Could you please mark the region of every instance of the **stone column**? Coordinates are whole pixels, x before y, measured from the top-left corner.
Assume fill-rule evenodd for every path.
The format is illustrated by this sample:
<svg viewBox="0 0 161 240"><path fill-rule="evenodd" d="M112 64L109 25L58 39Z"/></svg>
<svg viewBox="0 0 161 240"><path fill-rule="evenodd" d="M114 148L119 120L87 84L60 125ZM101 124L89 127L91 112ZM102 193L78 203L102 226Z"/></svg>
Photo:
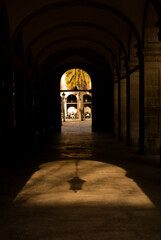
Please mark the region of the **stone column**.
<svg viewBox="0 0 161 240"><path fill-rule="evenodd" d="M127 65L127 69L125 70L127 70L126 85L126 109L127 115L126 113L127 122L127 126L126 137L126 141L128 147L131 144L130 139L131 134L130 129L131 124L130 117L130 79L129 72L129 68Z"/></svg>
<svg viewBox="0 0 161 240"><path fill-rule="evenodd" d="M67 98L65 98L64 101L64 119L66 119L67 113Z"/></svg>
<svg viewBox="0 0 161 240"><path fill-rule="evenodd" d="M140 77L139 68L135 70L130 74L130 141L132 145L137 146L138 146L139 149L139 102L139 96L140 92L139 91L139 87ZM131 61L130 59L129 65L131 70L136 68L139 64L138 59L133 49L133 53L131 55Z"/></svg>
<svg viewBox="0 0 161 240"><path fill-rule="evenodd" d="M121 140L126 141L127 131L127 90L126 86L127 80L125 76L126 76L126 70L124 64L125 66L124 62L124 58L122 58L121 63L120 76L121 77L120 84L120 103L121 113L120 117L121 123L121 127L120 136Z"/></svg>
<svg viewBox="0 0 161 240"><path fill-rule="evenodd" d="M16 70L15 78L16 88L15 102L16 118L16 131L17 141L18 145L20 145L21 150L26 150L28 151L33 150L35 143L34 115L33 108L33 80L24 74L20 71Z"/></svg>
<svg viewBox="0 0 161 240"><path fill-rule="evenodd" d="M118 82L115 82L114 85L114 135L118 137Z"/></svg>
<svg viewBox="0 0 161 240"><path fill-rule="evenodd" d="M81 119L81 101L82 95L81 97L81 92L79 92L78 95L77 105L78 117L80 121Z"/></svg>
<svg viewBox="0 0 161 240"><path fill-rule="evenodd" d="M25 143L28 150L34 150L36 142L35 141L36 135L35 137L36 132L35 134L34 114L34 101L33 103L34 95L34 86L32 77L26 76L25 75L24 86L24 105L25 111L24 109L25 115L24 114L25 120Z"/></svg>
<svg viewBox="0 0 161 240"><path fill-rule="evenodd" d="M76 95L77 101L77 116L79 119L79 93L78 91Z"/></svg>
<svg viewBox="0 0 161 240"><path fill-rule="evenodd" d="M12 111L12 75L11 68L9 60L2 56L1 55L0 62L1 67L0 76L0 160L2 160L4 156L6 156L11 153L12 143L12 133L13 121L11 113Z"/></svg>
<svg viewBox="0 0 161 240"><path fill-rule="evenodd" d="M115 68L114 71L113 80L114 78L114 135L116 136L117 140L120 140L121 124L121 99L120 94L121 90L120 85L120 81L119 76L120 76L119 72L117 68Z"/></svg>
<svg viewBox="0 0 161 240"><path fill-rule="evenodd" d="M121 140L127 141L126 140L126 132L127 122L126 107L126 97L127 99L126 92L126 78L125 78L120 81L121 87Z"/></svg>
<svg viewBox="0 0 161 240"><path fill-rule="evenodd" d="M145 49L144 54L144 72L145 76L144 99L144 110L145 114L144 119L145 129L144 127L145 145L145 152L148 153L155 154L159 154L160 144L160 140L161 136L160 132L161 124L161 110L160 112L161 104L161 86L160 88L161 80L161 52L154 49Z"/></svg>
<svg viewBox="0 0 161 240"><path fill-rule="evenodd" d="M134 72L130 75L130 131L131 135L130 137L130 141L132 145L139 145L139 70L138 70Z"/></svg>
<svg viewBox="0 0 161 240"><path fill-rule="evenodd" d="M18 138L22 136L19 135L23 135L23 133L25 126L25 99L24 95L25 83L24 76L22 71L16 70L15 73L15 106L16 124L16 132L18 136ZM22 141L21 142L22 144Z"/></svg>

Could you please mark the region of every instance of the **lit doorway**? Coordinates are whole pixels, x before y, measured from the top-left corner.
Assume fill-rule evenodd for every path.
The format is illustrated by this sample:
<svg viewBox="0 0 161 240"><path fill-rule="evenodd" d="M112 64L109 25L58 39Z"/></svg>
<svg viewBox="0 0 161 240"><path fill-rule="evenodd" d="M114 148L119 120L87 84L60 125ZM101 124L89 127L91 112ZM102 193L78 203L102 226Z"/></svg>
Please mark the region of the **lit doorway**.
<svg viewBox="0 0 161 240"><path fill-rule="evenodd" d="M81 69L70 69L64 73L61 78L60 83L61 108L61 120L62 124L61 131L64 132L91 132L92 130L92 86L91 79L88 73Z"/></svg>

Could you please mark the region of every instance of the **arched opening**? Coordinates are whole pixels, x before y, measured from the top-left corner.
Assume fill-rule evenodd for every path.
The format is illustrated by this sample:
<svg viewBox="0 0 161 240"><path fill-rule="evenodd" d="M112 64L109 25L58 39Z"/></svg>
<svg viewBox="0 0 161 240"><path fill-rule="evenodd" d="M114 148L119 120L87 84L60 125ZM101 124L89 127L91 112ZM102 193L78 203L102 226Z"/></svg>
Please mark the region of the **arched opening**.
<svg viewBox="0 0 161 240"><path fill-rule="evenodd" d="M92 96L90 96L90 92L89 94L84 94L83 97L84 113L84 117L87 118L91 118L92 116Z"/></svg>
<svg viewBox="0 0 161 240"><path fill-rule="evenodd" d="M76 68L72 68L74 69L70 69L63 74L60 81L60 85L61 107L61 112L62 132L71 131L73 131L73 125L74 127L74 131L79 132L86 131L91 132L92 126L92 86L91 79L88 73L82 69Z"/></svg>
<svg viewBox="0 0 161 240"><path fill-rule="evenodd" d="M74 94L70 94L67 98L67 104L66 111L67 109L67 114L66 114L68 119L77 119L78 117L77 102L77 98Z"/></svg>

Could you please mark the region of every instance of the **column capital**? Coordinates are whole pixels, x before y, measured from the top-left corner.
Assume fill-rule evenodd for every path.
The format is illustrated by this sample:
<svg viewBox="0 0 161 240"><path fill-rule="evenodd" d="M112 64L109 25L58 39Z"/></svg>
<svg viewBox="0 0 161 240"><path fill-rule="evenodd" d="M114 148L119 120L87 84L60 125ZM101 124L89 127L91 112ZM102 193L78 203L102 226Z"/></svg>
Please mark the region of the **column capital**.
<svg viewBox="0 0 161 240"><path fill-rule="evenodd" d="M155 48L145 47L143 51L144 59L146 61L160 62L161 60L161 49L159 48Z"/></svg>
<svg viewBox="0 0 161 240"><path fill-rule="evenodd" d="M126 68L120 70L120 77L124 76L125 74L126 76L127 70L125 69Z"/></svg>
<svg viewBox="0 0 161 240"><path fill-rule="evenodd" d="M113 76L114 81L118 81L118 76L119 75L115 74Z"/></svg>

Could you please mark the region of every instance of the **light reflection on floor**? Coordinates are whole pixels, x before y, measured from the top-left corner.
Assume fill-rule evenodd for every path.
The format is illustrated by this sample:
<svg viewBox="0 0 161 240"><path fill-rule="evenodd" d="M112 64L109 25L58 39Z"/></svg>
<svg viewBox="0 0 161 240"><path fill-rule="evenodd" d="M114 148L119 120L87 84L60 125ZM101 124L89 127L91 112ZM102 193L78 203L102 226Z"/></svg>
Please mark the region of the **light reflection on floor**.
<svg viewBox="0 0 161 240"><path fill-rule="evenodd" d="M153 204L141 189L134 181L133 179L127 177L125 170L117 166L110 164L94 161L89 161L85 160L79 161L67 160L69 161L56 161L43 164L39 166L39 170L33 174L22 190L17 196L14 201L15 204L26 206L62 206L67 205L90 206L96 205L118 207L120 206L129 207L156 208ZM84 180L81 190L74 191L70 189L71 187L69 180L73 179L76 175L79 179Z"/></svg>

